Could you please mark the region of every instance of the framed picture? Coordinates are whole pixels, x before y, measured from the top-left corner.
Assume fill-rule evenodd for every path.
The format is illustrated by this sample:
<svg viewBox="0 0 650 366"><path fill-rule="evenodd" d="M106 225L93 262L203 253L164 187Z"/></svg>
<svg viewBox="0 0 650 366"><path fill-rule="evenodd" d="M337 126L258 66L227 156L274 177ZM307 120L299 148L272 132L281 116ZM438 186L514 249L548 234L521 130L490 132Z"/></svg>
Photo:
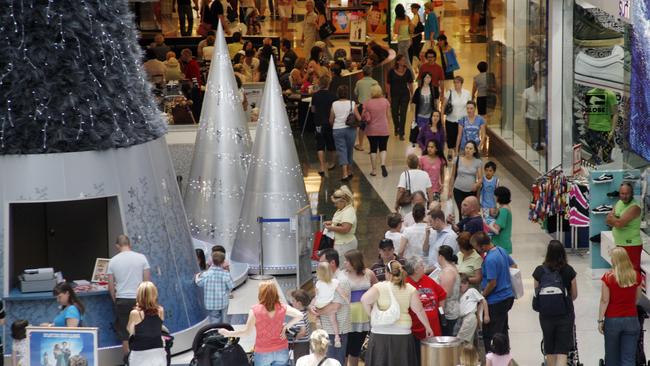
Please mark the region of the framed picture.
<svg viewBox="0 0 650 366"><path fill-rule="evenodd" d="M71 363L92 366L99 366L98 357L98 343L97 328L41 327L33 327L29 326L27 329L27 347L28 351L26 355L27 360L25 364L33 366L51 366L59 364L67 365Z"/></svg>
<svg viewBox="0 0 650 366"><path fill-rule="evenodd" d="M107 272L108 266L110 259L104 258L97 258L95 264L92 277L91 282L95 283L102 282L108 282L108 277Z"/></svg>
<svg viewBox="0 0 650 366"><path fill-rule="evenodd" d="M259 115L259 109L265 84L260 82L255 82L253 83L245 83L242 85L246 99L248 107L246 111L249 118L249 122L257 122Z"/></svg>
<svg viewBox="0 0 650 366"><path fill-rule="evenodd" d="M350 43L365 43L366 37L366 33L367 23L365 18L357 18L359 19L352 20L350 26L350 35L349 39Z"/></svg>

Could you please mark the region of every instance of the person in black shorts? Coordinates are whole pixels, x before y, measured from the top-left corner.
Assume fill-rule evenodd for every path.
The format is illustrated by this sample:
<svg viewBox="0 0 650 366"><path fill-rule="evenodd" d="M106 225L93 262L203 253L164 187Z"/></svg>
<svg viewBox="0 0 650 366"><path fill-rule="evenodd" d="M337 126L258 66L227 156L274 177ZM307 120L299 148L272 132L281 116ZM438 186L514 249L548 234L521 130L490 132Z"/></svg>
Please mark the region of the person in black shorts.
<svg viewBox="0 0 650 366"><path fill-rule="evenodd" d="M565 302L567 310L565 314L552 316L540 314L539 319L543 335L544 353L548 364L563 365L567 364L567 355L574 347L574 329L575 315L573 303L577 297L576 271L567 262L566 252L563 244L556 240L551 240L548 245L544 263L535 268L533 274L535 290L538 291L543 277L555 272L559 274L564 287L567 291Z"/></svg>
<svg viewBox="0 0 650 366"><path fill-rule="evenodd" d="M336 150L331 126L329 122L329 117L332 105L332 103L338 99L329 89L329 85L331 81L331 77L326 74L320 76L318 84L319 90L312 95L311 110L313 114L315 128L316 148L320 165L319 172L319 176L325 176L325 172L336 167L336 163L327 164L328 161L335 161L335 156ZM326 158L325 151L330 155Z"/></svg>

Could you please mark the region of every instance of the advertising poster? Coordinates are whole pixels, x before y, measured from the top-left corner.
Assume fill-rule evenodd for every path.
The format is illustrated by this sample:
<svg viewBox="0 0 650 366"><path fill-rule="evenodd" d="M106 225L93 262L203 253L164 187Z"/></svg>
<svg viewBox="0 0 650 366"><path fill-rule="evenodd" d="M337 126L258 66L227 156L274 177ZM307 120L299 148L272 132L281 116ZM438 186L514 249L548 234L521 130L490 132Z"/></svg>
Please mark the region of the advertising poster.
<svg viewBox="0 0 650 366"><path fill-rule="evenodd" d="M387 20L387 6L388 0L383 0L385 1L376 2L371 5L368 11L367 17L368 31L369 34L386 34Z"/></svg>
<svg viewBox="0 0 650 366"><path fill-rule="evenodd" d="M27 364L31 366L51 366L60 365L67 366L71 364L76 365L99 366L97 354L98 345L97 328L76 328L54 327L27 327L27 345L28 349L27 358Z"/></svg>
<svg viewBox="0 0 650 366"><path fill-rule="evenodd" d="M648 41L650 26L648 19L650 19L650 4L645 1L634 1L632 11L633 31L631 37L631 63L632 73L630 89L630 120L629 141L631 149L645 159L650 161L650 92L646 89L650 80L650 42Z"/></svg>
<svg viewBox="0 0 650 366"><path fill-rule="evenodd" d="M352 10L346 9L338 9L336 10L331 10L331 19L333 24L335 28L335 34L349 34L351 30L351 23L366 16L365 9L356 9Z"/></svg>

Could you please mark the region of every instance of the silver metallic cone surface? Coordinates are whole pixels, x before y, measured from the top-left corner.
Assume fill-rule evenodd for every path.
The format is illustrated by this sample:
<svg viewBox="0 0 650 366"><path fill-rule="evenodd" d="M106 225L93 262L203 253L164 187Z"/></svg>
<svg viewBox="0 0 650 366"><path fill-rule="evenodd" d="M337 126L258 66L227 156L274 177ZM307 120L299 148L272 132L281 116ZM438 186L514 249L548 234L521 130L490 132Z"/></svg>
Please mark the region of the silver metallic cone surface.
<svg viewBox="0 0 650 366"><path fill-rule="evenodd" d="M263 94L250 166L246 186L238 233L232 253L232 260L248 263L255 267L259 266L260 237L263 243L264 266L266 273L286 273L295 272L296 260L296 252L295 233L291 233L289 222L264 223L262 233L257 218L261 216L267 219L285 219L292 218L298 210L308 204L304 180L280 87L272 58Z"/></svg>
<svg viewBox="0 0 650 366"><path fill-rule="evenodd" d="M246 117L232 67L223 31L219 24L213 57L211 62L206 92L204 98L199 127L196 138L194 154L184 199L185 208L193 237L210 243L223 245L229 254L236 235L243 199L250 156L251 142Z"/></svg>

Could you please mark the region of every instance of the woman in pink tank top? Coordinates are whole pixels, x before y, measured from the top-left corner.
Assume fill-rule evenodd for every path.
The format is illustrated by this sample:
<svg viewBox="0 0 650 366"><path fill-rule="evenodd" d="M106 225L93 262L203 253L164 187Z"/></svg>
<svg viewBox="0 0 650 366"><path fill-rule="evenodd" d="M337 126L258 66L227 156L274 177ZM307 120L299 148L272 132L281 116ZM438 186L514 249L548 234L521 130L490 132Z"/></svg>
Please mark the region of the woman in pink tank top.
<svg viewBox="0 0 650 366"><path fill-rule="evenodd" d="M284 366L289 364L288 342L286 338L286 330L302 320L303 314L298 310L288 305L280 303L277 285L272 281L265 281L260 284L258 295L258 304L254 305L249 312L247 322L243 328L233 331L225 329L219 329L220 334L227 337L239 337L247 334L255 327L256 333L254 352L255 366ZM292 318L289 322L285 323L285 316Z"/></svg>

